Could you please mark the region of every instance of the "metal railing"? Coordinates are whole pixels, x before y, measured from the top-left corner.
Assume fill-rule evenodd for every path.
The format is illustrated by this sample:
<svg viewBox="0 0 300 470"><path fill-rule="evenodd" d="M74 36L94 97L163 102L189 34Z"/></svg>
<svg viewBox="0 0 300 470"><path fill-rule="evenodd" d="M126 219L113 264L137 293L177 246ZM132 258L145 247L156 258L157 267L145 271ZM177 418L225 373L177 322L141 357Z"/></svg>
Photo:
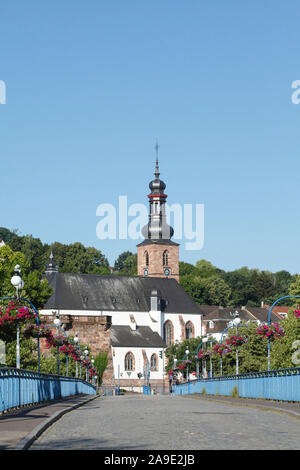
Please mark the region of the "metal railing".
<svg viewBox="0 0 300 470"><path fill-rule="evenodd" d="M22 406L41 403L46 401L58 399L80 394L96 395L96 387L80 378L68 377L42 373L8 367L4 367L0 369L0 412Z"/></svg>
<svg viewBox="0 0 300 470"><path fill-rule="evenodd" d="M242 374L195 380L172 386L172 394L177 395L196 394L194 393L212 395L231 396L233 392L237 393L239 397L246 398L266 399L286 401L300 402L300 368L288 368L276 370L254 372Z"/></svg>

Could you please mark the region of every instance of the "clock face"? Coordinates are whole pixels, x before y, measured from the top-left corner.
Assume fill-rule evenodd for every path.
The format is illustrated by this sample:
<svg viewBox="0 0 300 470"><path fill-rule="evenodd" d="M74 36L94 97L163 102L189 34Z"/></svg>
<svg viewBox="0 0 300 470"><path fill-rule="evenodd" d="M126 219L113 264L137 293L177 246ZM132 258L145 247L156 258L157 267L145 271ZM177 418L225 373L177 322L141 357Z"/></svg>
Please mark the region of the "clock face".
<svg viewBox="0 0 300 470"><path fill-rule="evenodd" d="M147 276L148 276L148 271L146 268L144 271L144 275Z"/></svg>
<svg viewBox="0 0 300 470"><path fill-rule="evenodd" d="M166 277L167 276L170 274L170 270L169 269L165 269L164 274L165 272Z"/></svg>

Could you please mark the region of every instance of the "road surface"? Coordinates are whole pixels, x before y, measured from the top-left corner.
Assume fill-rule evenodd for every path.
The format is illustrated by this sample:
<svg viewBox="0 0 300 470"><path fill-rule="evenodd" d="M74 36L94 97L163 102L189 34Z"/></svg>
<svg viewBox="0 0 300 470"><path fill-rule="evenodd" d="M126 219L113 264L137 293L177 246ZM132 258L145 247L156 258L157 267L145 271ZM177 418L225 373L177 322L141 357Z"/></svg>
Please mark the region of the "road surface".
<svg viewBox="0 0 300 470"><path fill-rule="evenodd" d="M269 411L241 405L236 405L186 397L124 395L117 397L100 397L77 409L68 413L50 427L29 449L34 450L72 450L79 449L99 450L194 450L250 449L254 450L285 449L300 449L300 419L277 411Z"/></svg>

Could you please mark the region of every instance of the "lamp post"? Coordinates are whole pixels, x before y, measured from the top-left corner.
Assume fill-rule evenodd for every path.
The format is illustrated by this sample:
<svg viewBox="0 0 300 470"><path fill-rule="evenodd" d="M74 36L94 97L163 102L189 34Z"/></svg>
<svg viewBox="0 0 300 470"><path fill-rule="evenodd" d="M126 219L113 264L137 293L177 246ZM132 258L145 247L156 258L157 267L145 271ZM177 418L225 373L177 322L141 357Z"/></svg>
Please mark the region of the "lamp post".
<svg viewBox="0 0 300 470"><path fill-rule="evenodd" d="M199 367L199 360L198 356L199 350L202 345L202 344L206 344L208 342L208 338L207 337L203 337L197 348L195 357L196 359L196 374L199 379L200 374ZM205 379L206 377L206 360L202 360L202 366L203 372L202 374Z"/></svg>
<svg viewBox="0 0 300 470"><path fill-rule="evenodd" d="M189 381L189 364L187 364L187 381ZM185 352L187 358L188 360L189 353L189 349L187 348Z"/></svg>
<svg viewBox="0 0 300 470"><path fill-rule="evenodd" d="M228 323L228 327L222 332L221 339L221 345L223 342L223 337L226 332L230 329L234 327L235 327L236 331L236 334L238 334L238 328L241 327L246 327L249 325L240 325L241 321L241 320L237 315L233 320ZM239 371L239 363L238 352L238 348L236 345L236 375L238 375ZM222 377L222 354L220 357L220 374Z"/></svg>
<svg viewBox="0 0 300 470"><path fill-rule="evenodd" d="M11 279L11 283L16 289L16 296L18 302L19 300L19 292L24 286L24 282L21 277L21 273L20 266L16 265L14 269L14 271L13 275ZM17 323L17 332L16 353L16 368L20 370L20 326L18 320Z"/></svg>
<svg viewBox="0 0 300 470"><path fill-rule="evenodd" d="M85 349L84 351L86 362L88 357L89 352L88 349ZM88 381L88 369L86 366L86 381Z"/></svg>
<svg viewBox="0 0 300 470"><path fill-rule="evenodd" d="M207 378L207 372L206 363L206 359L204 359L203 364L204 362L203 374L204 378ZM202 342L206 345L208 341L208 338L206 337L204 337ZM206 352L207 350L207 345L205 348Z"/></svg>
<svg viewBox="0 0 300 470"><path fill-rule="evenodd" d="M241 321L242 320L238 317L236 317L232 322L236 329L236 335L238 335L238 327ZM239 373L239 364L238 351L238 347L236 344L236 375L240 374Z"/></svg>
<svg viewBox="0 0 300 470"><path fill-rule="evenodd" d="M55 313L56 317L54 320L54 324L57 328L57 335L59 335L59 328L61 324L61 321L59 317L59 312L57 312ZM61 374L60 373L60 365L59 350L59 346L57 346L57 375Z"/></svg>
<svg viewBox="0 0 300 470"><path fill-rule="evenodd" d="M82 362L84 358L84 357L82 354L80 357L80 379L81 377L82 373L81 375L82 367Z"/></svg>
<svg viewBox="0 0 300 470"><path fill-rule="evenodd" d="M95 362L93 357L91 360L92 368L94 368L94 362ZM94 385L95 382L94 381L95 379L93 374L92 377L92 384Z"/></svg>
<svg viewBox="0 0 300 470"><path fill-rule="evenodd" d="M77 345L79 341L78 332L76 332L73 340L76 346L77 346ZM76 359L76 378L78 378L78 362Z"/></svg>

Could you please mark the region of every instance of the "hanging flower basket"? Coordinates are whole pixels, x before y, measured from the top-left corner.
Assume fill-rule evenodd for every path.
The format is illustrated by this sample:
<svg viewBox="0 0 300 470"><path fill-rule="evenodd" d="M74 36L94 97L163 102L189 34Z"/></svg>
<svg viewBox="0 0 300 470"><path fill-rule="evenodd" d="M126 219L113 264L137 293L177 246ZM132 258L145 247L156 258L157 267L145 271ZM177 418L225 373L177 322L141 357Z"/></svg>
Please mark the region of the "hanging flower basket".
<svg viewBox="0 0 300 470"><path fill-rule="evenodd" d="M80 351L75 347L68 341L69 342L65 342L59 349L59 352L70 356L75 361L80 361Z"/></svg>
<svg viewBox="0 0 300 470"><path fill-rule="evenodd" d="M300 317L300 308L298 305L297 307L293 313L293 317L294 315L298 320Z"/></svg>
<svg viewBox="0 0 300 470"><path fill-rule="evenodd" d="M244 335L245 336L237 336L233 335L227 339L226 343L228 346L237 347L241 346L246 343L248 342L248 338Z"/></svg>
<svg viewBox="0 0 300 470"><path fill-rule="evenodd" d="M228 345L222 344L216 344L213 349L214 353L219 354L217 355L221 356L225 354L230 353L232 351Z"/></svg>
<svg viewBox="0 0 300 470"><path fill-rule="evenodd" d="M192 361L188 360L186 360L184 361L176 367L178 368L178 369L182 371L183 370L188 366L192 364Z"/></svg>
<svg viewBox="0 0 300 470"><path fill-rule="evenodd" d="M32 320L36 318L36 315L33 309L26 307L17 305L12 301L6 306L0 306L0 327L9 324L14 324L12 323L23 321L21 322Z"/></svg>
<svg viewBox="0 0 300 470"><path fill-rule="evenodd" d="M269 325L268 324L264 324L260 326L256 329L256 335L260 336L261 338L265 338L271 341L273 341L284 336L284 331L282 327L277 323L273 323Z"/></svg>
<svg viewBox="0 0 300 470"><path fill-rule="evenodd" d="M68 339L65 337L61 335L53 336L51 334L51 337L47 337L46 340L48 348L53 347L60 347L64 345L64 344L68 344Z"/></svg>
<svg viewBox="0 0 300 470"><path fill-rule="evenodd" d="M213 353L213 351L211 350L199 350L198 354L198 358L203 359L201 360L206 360L210 358Z"/></svg>
<svg viewBox="0 0 300 470"><path fill-rule="evenodd" d="M25 329L24 333L24 337L27 339L31 338L29 337L36 338L49 338L49 340L52 336L51 330L47 327L44 325L35 325L31 324Z"/></svg>

